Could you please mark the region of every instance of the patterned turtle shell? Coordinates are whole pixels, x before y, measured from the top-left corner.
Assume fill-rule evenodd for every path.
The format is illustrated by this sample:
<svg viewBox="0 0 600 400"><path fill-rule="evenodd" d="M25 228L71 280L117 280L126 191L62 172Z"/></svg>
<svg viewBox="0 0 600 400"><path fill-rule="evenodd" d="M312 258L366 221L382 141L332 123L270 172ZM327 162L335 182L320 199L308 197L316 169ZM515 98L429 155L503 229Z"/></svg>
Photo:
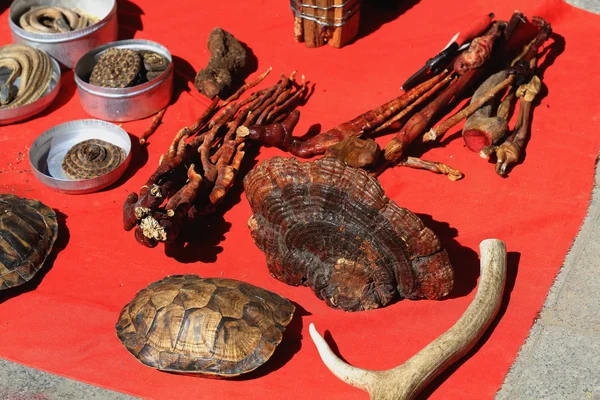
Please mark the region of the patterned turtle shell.
<svg viewBox="0 0 600 400"><path fill-rule="evenodd" d="M0 194L0 290L20 285L28 281L39 271L51 250L58 234L58 227L56 213L51 208L36 200L25 199L9 194Z"/></svg>
<svg viewBox="0 0 600 400"><path fill-rule="evenodd" d="M236 280L220 278L202 278L196 275L173 275L154 283L137 293L134 299L123 308L116 326L117 335L125 347L143 364L164 371L223 377L231 377L252 371L268 360L282 339L283 332L292 318L295 308L290 301L270 291Z"/></svg>

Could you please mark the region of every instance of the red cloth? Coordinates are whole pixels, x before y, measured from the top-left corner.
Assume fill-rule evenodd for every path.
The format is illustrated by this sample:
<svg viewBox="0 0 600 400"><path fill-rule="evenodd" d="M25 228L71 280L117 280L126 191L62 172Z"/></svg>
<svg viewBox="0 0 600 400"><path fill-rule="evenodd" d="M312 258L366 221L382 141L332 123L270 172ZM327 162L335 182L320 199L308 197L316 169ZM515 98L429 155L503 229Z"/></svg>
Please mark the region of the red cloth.
<svg viewBox="0 0 600 400"><path fill-rule="evenodd" d="M137 191L151 173L176 131L199 115L205 106L185 92L166 112L163 123L150 141L147 155L138 150L127 177L106 191L76 197L51 191L33 177L26 153L37 135L61 122L89 117L80 106L71 71L64 72L62 93L50 109L31 121L0 128L0 191L39 199L67 216L59 247L66 245L34 291L0 294L0 357L94 384L141 396L159 398L296 398L365 399L365 394L339 381L324 367L308 334L308 324L313 321L321 332L329 329L341 354L353 365L380 370L398 365L447 329L460 317L474 295L478 273L478 242L492 236L506 241L509 252L509 278L501 315L478 349L435 382L433 398L490 399L500 386L543 301L587 210L600 138L595 131L600 113L597 99L600 25L597 17L555 0L492 1L462 2L459 8L454 2L438 0L406 1L413 5L395 19L393 12L378 14L384 21L369 20L370 34L340 50L327 46L313 50L294 42L291 12L287 0L239 1L146 1L120 2L121 35L161 42L178 58L177 67L189 75L206 65L209 56L205 44L211 28L221 26L249 45L258 59L259 73L272 65L274 72L261 87L272 84L281 72L297 71L316 85L296 130L299 135L316 123L326 129L379 105L398 94L402 81L445 45L452 35L475 18L493 11L498 18L507 19L514 9L547 17L566 44L563 52L558 41L549 54L560 53L542 74L549 91L535 111L525 162L517 166L506 180L497 176L491 165L466 149L455 128L447 134L456 140L426 153L425 157L452 165L465 173L465 179L454 183L439 175L403 168L386 171L380 178L389 198L423 216L425 223L440 235L456 270L456 287L451 297L442 301L402 301L375 311L347 313L329 308L308 289L288 286L269 276L263 255L254 245L245 224L251 213L244 195L232 194L224 217L201 233L204 245L191 248L182 262L165 256L162 247L145 249L121 225L121 206L128 192ZM157 372L140 364L122 347L113 330L120 310L141 289L168 274L195 273L205 277L221 276L243 280L284 295L301 306L274 357L250 379L230 381L205 379ZM132 135L140 135L151 122L146 120L122 124ZM0 38L4 44L11 42L6 10L0 17ZM261 160L283 152L263 148L257 158Z"/></svg>

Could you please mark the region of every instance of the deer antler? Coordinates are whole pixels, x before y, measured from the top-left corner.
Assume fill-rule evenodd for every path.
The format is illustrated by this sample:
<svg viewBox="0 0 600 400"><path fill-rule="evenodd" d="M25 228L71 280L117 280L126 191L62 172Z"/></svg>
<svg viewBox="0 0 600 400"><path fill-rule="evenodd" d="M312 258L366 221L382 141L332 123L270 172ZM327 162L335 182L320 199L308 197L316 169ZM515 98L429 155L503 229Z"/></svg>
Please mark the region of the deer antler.
<svg viewBox="0 0 600 400"><path fill-rule="evenodd" d="M347 383L368 392L372 400L388 400L413 399L426 385L451 364L459 359L473 347L487 329L497 313L501 302L506 276L506 250L504 242L496 239L488 239L481 242L480 247L481 258L480 265L480 282L474 299L457 323L411 358L400 366L384 371L375 371L362 369L349 365L335 355L327 343L320 335L311 322L309 331L323 361L333 374Z"/></svg>

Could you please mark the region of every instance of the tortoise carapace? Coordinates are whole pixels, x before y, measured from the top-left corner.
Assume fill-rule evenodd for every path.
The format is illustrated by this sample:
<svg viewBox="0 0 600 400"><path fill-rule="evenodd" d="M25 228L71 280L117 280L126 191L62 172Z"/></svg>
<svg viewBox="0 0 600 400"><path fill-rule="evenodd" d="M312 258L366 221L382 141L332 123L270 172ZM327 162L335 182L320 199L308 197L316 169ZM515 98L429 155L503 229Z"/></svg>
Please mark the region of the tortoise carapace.
<svg viewBox="0 0 600 400"><path fill-rule="evenodd" d="M174 275L153 283L136 294L135 298L123 308L116 326L117 335L127 350L145 365L164 371L226 378L246 373L259 367L269 359L282 339L283 332L293 317L295 306L288 300L270 291L236 280L220 278L202 278L196 275Z"/></svg>
<svg viewBox="0 0 600 400"><path fill-rule="evenodd" d="M30 280L40 270L51 250L58 234L58 226L56 214L51 208L36 200L24 199L11 194L0 194L0 290L6 289L20 285Z"/></svg>

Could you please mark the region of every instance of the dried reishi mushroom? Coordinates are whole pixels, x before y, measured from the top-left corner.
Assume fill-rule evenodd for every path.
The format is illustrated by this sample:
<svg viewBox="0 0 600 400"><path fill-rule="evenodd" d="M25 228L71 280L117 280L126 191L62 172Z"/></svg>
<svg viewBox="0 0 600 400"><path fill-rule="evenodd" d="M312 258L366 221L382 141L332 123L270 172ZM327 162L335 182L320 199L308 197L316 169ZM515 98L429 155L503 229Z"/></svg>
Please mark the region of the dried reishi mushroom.
<svg viewBox="0 0 600 400"><path fill-rule="evenodd" d="M287 284L310 286L318 297L326 301L329 306L351 311L374 309L386 305L398 295L410 299L427 298L432 299L446 296L453 287L453 271L446 252L441 246L437 237L417 216L388 199L378 181L363 170L347 166L340 159L324 158L311 162L300 162L293 158L276 157L262 162L244 178L245 192L254 214L248 222L255 243L266 255L268 267L272 275Z"/></svg>

